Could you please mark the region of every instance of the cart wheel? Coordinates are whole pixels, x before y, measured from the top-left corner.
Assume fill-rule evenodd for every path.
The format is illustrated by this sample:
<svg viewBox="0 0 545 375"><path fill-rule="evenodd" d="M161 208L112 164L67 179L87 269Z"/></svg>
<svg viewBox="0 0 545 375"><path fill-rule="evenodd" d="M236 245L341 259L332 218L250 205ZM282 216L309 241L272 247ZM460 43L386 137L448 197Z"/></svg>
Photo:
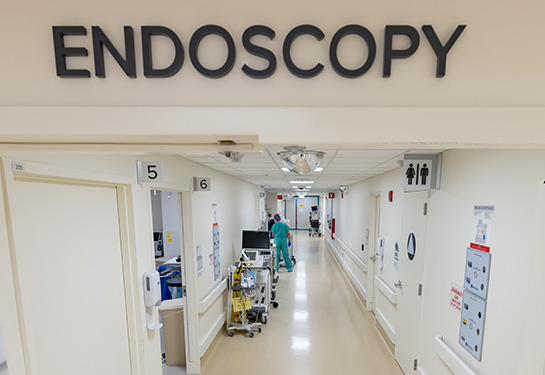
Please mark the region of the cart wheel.
<svg viewBox="0 0 545 375"><path fill-rule="evenodd" d="M247 333L247 335L249 338L253 338L254 336L254 332L250 331Z"/></svg>
<svg viewBox="0 0 545 375"><path fill-rule="evenodd" d="M262 329L260 326L258 329L259 334L260 332L261 334Z"/></svg>
<svg viewBox="0 0 545 375"><path fill-rule="evenodd" d="M266 315L262 315L262 322L265 324L267 324L268 318L268 316ZM259 328L260 333L261 332L261 328Z"/></svg>
<svg viewBox="0 0 545 375"><path fill-rule="evenodd" d="M278 302L273 302L273 306L274 308L278 308L279 305Z"/></svg>
<svg viewBox="0 0 545 375"><path fill-rule="evenodd" d="M228 335L229 337L233 337L234 336L234 332L232 331L228 331Z"/></svg>
<svg viewBox="0 0 545 375"><path fill-rule="evenodd" d="M271 299L274 300L275 300L276 296L276 292L272 292L271 295Z"/></svg>
<svg viewBox="0 0 545 375"><path fill-rule="evenodd" d="M294 266L296 264L296 260L294 256L293 255L291 259L293 264Z"/></svg>

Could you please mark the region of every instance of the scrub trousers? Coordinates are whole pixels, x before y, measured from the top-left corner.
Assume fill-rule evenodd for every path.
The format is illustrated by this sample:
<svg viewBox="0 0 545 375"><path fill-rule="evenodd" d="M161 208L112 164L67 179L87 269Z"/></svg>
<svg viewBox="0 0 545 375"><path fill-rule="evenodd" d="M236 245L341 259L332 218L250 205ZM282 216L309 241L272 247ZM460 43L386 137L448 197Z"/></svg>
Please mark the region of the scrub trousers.
<svg viewBox="0 0 545 375"><path fill-rule="evenodd" d="M289 256L289 251L288 246L287 239L283 239L278 242L276 242L277 250L277 260L276 271L278 272L279 268L280 256L281 253L285 263L285 265L287 269L292 269L293 265L291 260Z"/></svg>

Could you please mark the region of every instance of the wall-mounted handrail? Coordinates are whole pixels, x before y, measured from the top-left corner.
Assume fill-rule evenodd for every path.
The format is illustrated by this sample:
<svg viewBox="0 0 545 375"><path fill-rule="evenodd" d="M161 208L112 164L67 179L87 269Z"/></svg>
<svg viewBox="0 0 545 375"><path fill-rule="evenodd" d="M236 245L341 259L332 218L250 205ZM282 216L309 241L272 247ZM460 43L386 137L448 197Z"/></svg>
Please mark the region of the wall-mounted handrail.
<svg viewBox="0 0 545 375"><path fill-rule="evenodd" d="M367 273L368 269L368 265L362 259L358 257L354 251L347 245L335 234L333 235L335 239L348 254L353 258L355 262L358 266L363 272Z"/></svg>
<svg viewBox="0 0 545 375"><path fill-rule="evenodd" d="M376 284L378 288L386 297L391 303L396 304L397 304L397 292L391 289L378 274L375 277Z"/></svg>
<svg viewBox="0 0 545 375"><path fill-rule="evenodd" d="M360 280L356 277L352 271L345 263L341 258L337 252L334 244L332 239L326 237L327 245L335 259L337 263L345 273L352 282L363 298L363 299L367 300L367 291L365 287L361 284Z"/></svg>
<svg viewBox="0 0 545 375"><path fill-rule="evenodd" d="M449 368L457 375L478 375L443 341L443 337L440 335L434 337L434 351Z"/></svg>
<svg viewBox="0 0 545 375"><path fill-rule="evenodd" d="M224 278L217 286L206 295L203 299L198 302L198 313L204 313L214 302L227 288L227 278Z"/></svg>

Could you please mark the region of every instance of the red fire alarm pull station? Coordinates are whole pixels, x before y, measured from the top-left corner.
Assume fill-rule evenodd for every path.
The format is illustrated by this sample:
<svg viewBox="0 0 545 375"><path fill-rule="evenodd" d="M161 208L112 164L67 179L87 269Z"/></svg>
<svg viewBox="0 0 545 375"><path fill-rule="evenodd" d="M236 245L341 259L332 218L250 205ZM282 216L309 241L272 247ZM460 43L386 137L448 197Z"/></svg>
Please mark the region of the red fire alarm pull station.
<svg viewBox="0 0 545 375"><path fill-rule="evenodd" d="M329 194L329 199L334 199L335 197L335 193L331 192Z"/></svg>
<svg viewBox="0 0 545 375"><path fill-rule="evenodd" d="M282 195L277 195L277 199L280 200L284 199L283 198Z"/></svg>
<svg viewBox="0 0 545 375"><path fill-rule="evenodd" d="M388 193L388 200L389 202L393 202L393 192L391 189Z"/></svg>

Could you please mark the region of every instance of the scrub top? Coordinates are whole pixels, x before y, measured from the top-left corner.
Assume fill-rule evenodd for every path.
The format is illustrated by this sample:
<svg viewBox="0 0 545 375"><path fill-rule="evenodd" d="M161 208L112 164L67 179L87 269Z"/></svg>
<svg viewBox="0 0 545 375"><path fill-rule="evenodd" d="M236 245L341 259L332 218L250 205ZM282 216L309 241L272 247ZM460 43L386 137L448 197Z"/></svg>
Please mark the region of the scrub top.
<svg viewBox="0 0 545 375"><path fill-rule="evenodd" d="M290 230L289 226L284 222L280 221L278 221L272 226L271 231L273 233L274 237L275 243L277 243L277 240L286 240L288 237L288 233Z"/></svg>

